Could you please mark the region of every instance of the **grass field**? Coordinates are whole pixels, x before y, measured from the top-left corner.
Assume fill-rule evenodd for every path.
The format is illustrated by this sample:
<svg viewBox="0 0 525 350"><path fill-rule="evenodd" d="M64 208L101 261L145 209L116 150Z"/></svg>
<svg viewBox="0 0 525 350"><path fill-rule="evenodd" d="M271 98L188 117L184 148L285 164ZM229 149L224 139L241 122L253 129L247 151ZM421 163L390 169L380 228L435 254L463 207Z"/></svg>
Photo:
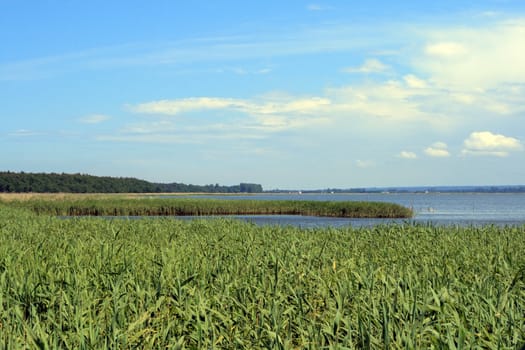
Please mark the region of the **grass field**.
<svg viewBox="0 0 525 350"><path fill-rule="evenodd" d="M525 343L525 251L524 227L490 227L468 228L420 226L385 226L355 229L351 228L306 230L290 227L262 227L226 219L182 221L171 218L130 220L93 218L58 219L2 204L0 210L0 342L5 349L96 349L111 348L134 349L213 349L234 348L257 349L427 349L515 349Z"/></svg>

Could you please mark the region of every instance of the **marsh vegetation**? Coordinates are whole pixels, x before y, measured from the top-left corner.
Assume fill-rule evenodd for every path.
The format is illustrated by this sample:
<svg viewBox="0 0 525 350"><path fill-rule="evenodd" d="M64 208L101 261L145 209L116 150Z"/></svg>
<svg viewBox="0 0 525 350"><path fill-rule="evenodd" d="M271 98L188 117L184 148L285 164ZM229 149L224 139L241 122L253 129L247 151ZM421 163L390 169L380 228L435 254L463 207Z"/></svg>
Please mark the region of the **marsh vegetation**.
<svg viewBox="0 0 525 350"><path fill-rule="evenodd" d="M290 227L261 227L229 219L183 221L171 218L131 220L111 220L85 217L63 220L5 204L0 204L0 342L6 349L27 348L101 349L106 348L171 348L320 349L386 348L395 349L451 348L515 349L525 343L525 244L523 227L436 227L424 225L393 225L359 229L351 228L306 230Z"/></svg>
<svg viewBox="0 0 525 350"><path fill-rule="evenodd" d="M20 200L14 199L9 202L10 206L30 209L37 214L64 216L199 216L222 215L300 215L357 218L410 218L413 214L412 210L397 204L380 202L354 202L350 201L342 202L323 201L259 200L235 200L180 198L158 198L111 196L71 196L54 201L55 196L27 198Z"/></svg>

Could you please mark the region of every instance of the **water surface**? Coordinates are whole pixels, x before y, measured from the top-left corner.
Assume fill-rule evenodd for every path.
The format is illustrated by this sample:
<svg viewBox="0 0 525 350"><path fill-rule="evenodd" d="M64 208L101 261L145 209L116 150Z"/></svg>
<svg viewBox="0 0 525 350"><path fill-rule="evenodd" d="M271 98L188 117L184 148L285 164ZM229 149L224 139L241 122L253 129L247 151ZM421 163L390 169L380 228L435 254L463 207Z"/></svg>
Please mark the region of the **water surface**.
<svg viewBox="0 0 525 350"><path fill-rule="evenodd" d="M237 199L256 200L306 200L329 201L373 201L397 203L413 209L415 213L415 217L407 222L430 223L438 225L458 225L462 226L495 225L501 226L510 225L525 225L525 193L382 193L360 194L294 194L265 194L243 195L203 195L187 196L194 198ZM362 219L340 218L327 218L285 215L281 216L271 215L256 216L250 215L235 216L235 217L262 225L290 225L304 227L323 227L327 226L338 227L350 225L355 226L371 226L390 223L405 223L407 219Z"/></svg>

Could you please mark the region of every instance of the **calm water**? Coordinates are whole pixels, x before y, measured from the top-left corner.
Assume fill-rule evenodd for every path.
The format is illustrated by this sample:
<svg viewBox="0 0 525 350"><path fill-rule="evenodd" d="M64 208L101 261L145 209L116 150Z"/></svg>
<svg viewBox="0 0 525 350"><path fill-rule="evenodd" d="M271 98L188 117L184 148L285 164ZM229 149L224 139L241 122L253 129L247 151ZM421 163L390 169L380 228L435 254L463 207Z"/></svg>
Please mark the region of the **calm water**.
<svg viewBox="0 0 525 350"><path fill-rule="evenodd" d="M492 224L501 226L508 225L525 225L525 193L513 194L467 193L434 193L422 194L405 193L401 194L265 194L230 196L212 195L194 196L200 198L238 199L259 200L308 200L331 201L376 201L397 203L414 209L416 215L410 222L425 223L431 223L439 225L459 225L463 226ZM350 225L355 226L370 226L394 222L402 223L408 220L327 218L300 216L236 216L236 217L262 225L290 225L310 228L327 226L338 227Z"/></svg>

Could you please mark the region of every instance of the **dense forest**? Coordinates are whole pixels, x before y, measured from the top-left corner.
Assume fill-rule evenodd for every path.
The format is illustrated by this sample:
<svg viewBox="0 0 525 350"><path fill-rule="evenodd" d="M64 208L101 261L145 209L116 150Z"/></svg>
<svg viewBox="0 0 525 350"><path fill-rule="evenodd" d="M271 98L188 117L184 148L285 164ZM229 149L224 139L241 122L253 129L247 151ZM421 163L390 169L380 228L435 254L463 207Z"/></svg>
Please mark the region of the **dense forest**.
<svg viewBox="0 0 525 350"><path fill-rule="evenodd" d="M32 173L0 172L0 192L28 192L51 193L65 192L66 193L173 193L178 192L182 193L195 192L222 193L258 193L263 191L262 186L258 184L244 183L232 186L210 185L196 185L177 183L154 183L134 178L125 178L103 177L81 174Z"/></svg>

